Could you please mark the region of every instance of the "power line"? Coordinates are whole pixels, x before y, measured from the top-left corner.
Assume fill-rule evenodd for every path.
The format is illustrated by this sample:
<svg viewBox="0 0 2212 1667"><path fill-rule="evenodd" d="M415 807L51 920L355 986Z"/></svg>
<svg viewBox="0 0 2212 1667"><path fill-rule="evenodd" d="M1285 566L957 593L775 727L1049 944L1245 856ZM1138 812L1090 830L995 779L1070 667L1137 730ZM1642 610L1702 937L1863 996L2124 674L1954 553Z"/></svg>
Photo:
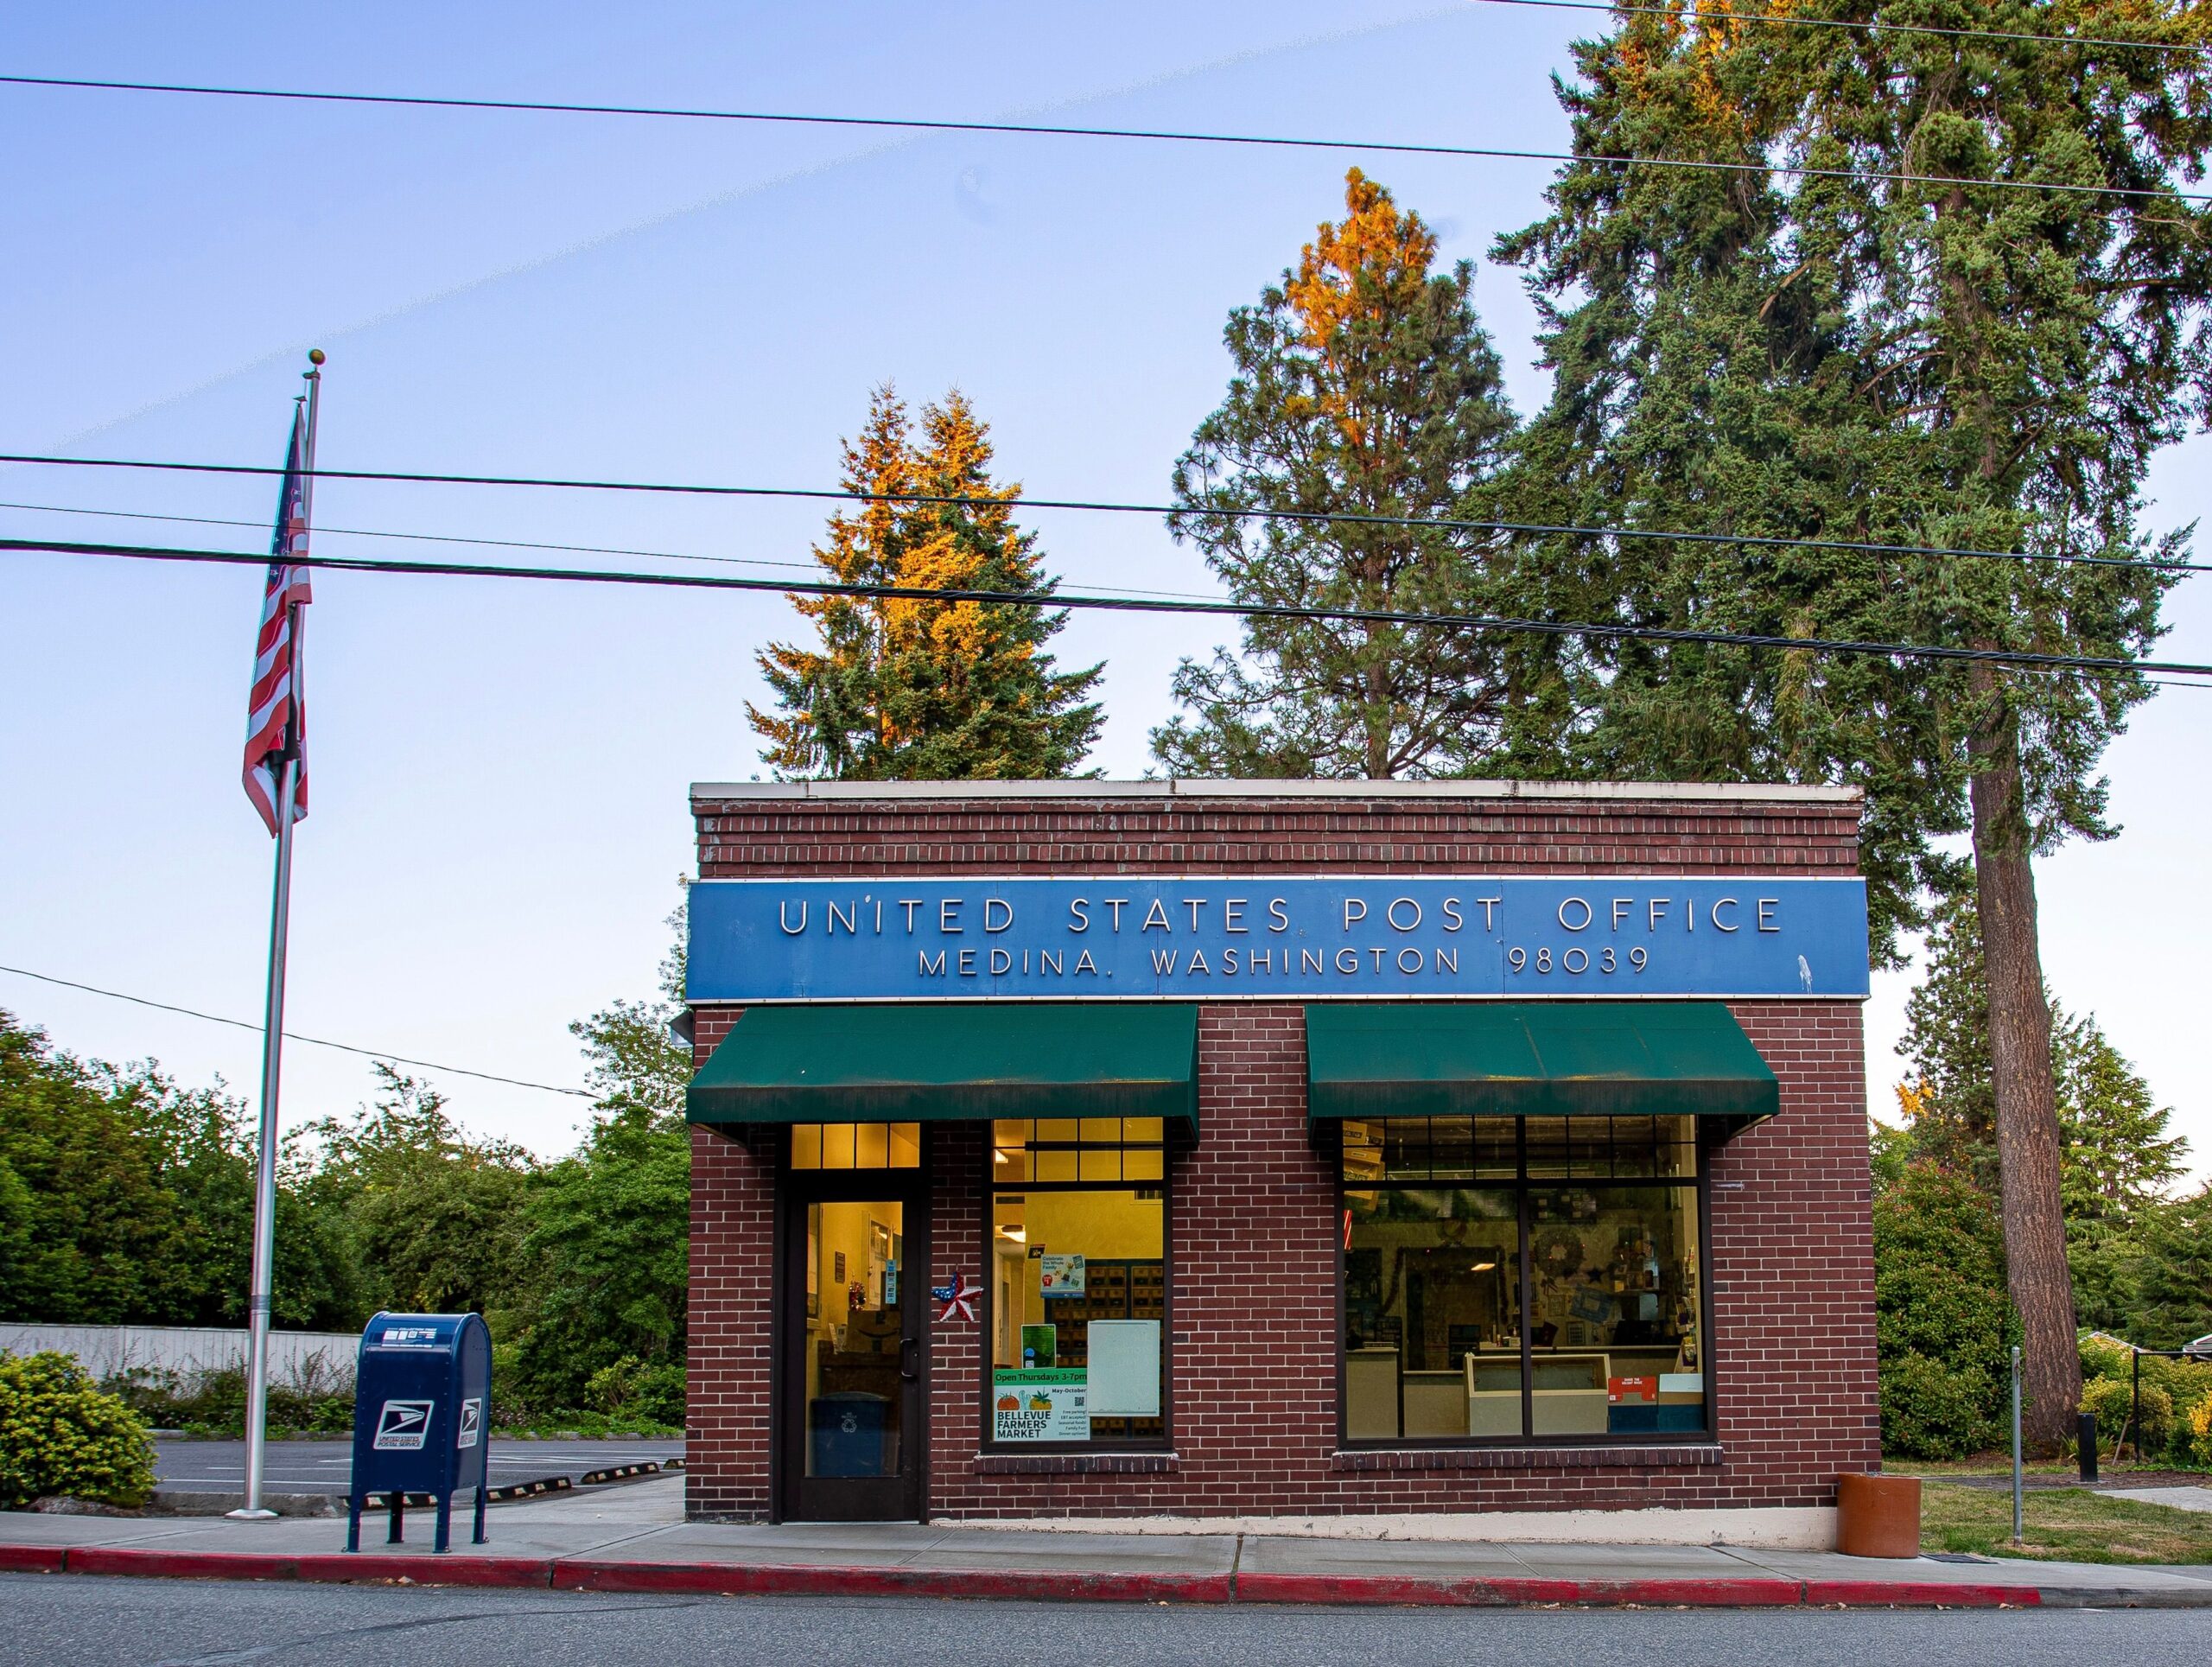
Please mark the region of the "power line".
<svg viewBox="0 0 2212 1667"><path fill-rule="evenodd" d="M0 85L357 105L720 121L735 123L1090 138L1599 164L1907 185L1967 186L2191 202L2212 202L2212 194L2139 188L1824 169L1778 162L1742 162L1618 154L1582 155L1521 149L1171 130L809 113L359 92L0 74Z"/></svg>
<svg viewBox="0 0 2212 1667"><path fill-rule="evenodd" d="M288 1040L382 1060L568 1096L591 1098L597 1098L587 1091L550 1085L397 1055L387 1050L367 1048L313 1037L288 1030L280 1033ZM58 977L14 966L0 965L0 970L37 981L260 1034L264 1026Z"/></svg>
<svg viewBox="0 0 2212 1667"><path fill-rule="evenodd" d="M332 535L486 547L637 557L655 559L734 565L810 573L821 571L818 564L630 547L592 546L571 544L334 526L316 526L316 536ZM0 500L0 509L193 525L262 529L264 521L36 504ZM1204 594L1144 588L1094 586L1105 594L1205 598Z"/></svg>
<svg viewBox="0 0 2212 1667"><path fill-rule="evenodd" d="M761 592L930 602L1306 620L1461 629L1568 638L1690 644L1999 665L2020 669L2106 674L2212 677L2212 665L1840 639L1808 638L1669 627L1272 603L1194 601L628 571L314 556L299 564L329 570ZM146 546L0 538L0 551L56 553L174 563L266 567L267 555Z"/></svg>
<svg viewBox="0 0 2212 1667"><path fill-rule="evenodd" d="M626 493L975 507L988 506L1155 516L1176 516L1502 533L1541 537L1605 538L1777 549L1826 550L1881 555L2037 562L2185 572L2212 571L2212 563L2106 557L2058 551L2012 551L1745 534L1522 523L1483 519L1390 515L1360 512L1210 507L1115 501L852 491L840 488L806 488L318 468L312 478L363 481L542 488ZM0 463L263 476L283 475L282 467L0 454Z"/></svg>
<svg viewBox="0 0 2212 1667"><path fill-rule="evenodd" d="M1855 20L1810 17L1785 13L1745 11L1700 3L1688 8L1611 3L1607 0L1474 0L1478 3L1542 10L1562 10L1660 16L1684 20L1755 22L1883 33L2153 51L2202 53L2206 49L2202 44L2056 35L1975 28L1895 22L1884 20Z"/></svg>

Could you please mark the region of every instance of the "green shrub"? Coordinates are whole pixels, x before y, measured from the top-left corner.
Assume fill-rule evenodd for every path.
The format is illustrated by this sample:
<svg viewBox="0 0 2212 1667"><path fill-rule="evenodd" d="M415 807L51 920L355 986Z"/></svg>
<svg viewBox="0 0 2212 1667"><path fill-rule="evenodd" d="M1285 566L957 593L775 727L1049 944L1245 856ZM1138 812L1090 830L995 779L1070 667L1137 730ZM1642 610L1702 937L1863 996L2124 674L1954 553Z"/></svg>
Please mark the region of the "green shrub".
<svg viewBox="0 0 2212 1667"><path fill-rule="evenodd" d="M1886 1454L1929 1459L1957 1459L1998 1446L2003 1434L1993 1412L1998 1389L1986 1371L1956 1366L1915 1352L1888 1354L1879 1362L1882 1444Z"/></svg>
<svg viewBox="0 0 2212 1667"><path fill-rule="evenodd" d="M684 1417L684 1368L681 1361L646 1365L632 1356L626 1356L592 1374L586 1385L586 1399L589 1406L613 1418L626 1416L653 1424L682 1426Z"/></svg>
<svg viewBox="0 0 2212 1667"><path fill-rule="evenodd" d="M102 1392L73 1356L44 1352L27 1357L0 1356L0 1509L21 1509L43 1496L67 1495L126 1508L142 1505L154 1486L153 1453L143 1422L120 1398Z"/></svg>
<svg viewBox="0 0 2212 1667"><path fill-rule="evenodd" d="M653 1422L681 1428L685 1422L685 1367L680 1361L645 1367L639 1372L634 1387L633 1405L641 1416Z"/></svg>
<svg viewBox="0 0 2212 1667"><path fill-rule="evenodd" d="M2133 1350L2125 1343L2115 1338L2085 1333L2080 1339L2079 1352L2082 1371L2085 1382L2100 1378L2128 1378L2133 1369Z"/></svg>
<svg viewBox="0 0 2212 1667"><path fill-rule="evenodd" d="M2100 1445L2109 1452L2120 1439L2131 1411L2130 1383L2125 1376L2091 1377L2085 1384L2080 1410L2095 1416Z"/></svg>
<svg viewBox="0 0 2212 1667"><path fill-rule="evenodd" d="M2148 1356L2142 1360L2142 1376L2145 1385L2154 1384L2169 1396L2176 1420L2182 1420L2198 1403L2212 1397L2212 1363Z"/></svg>
<svg viewBox="0 0 2212 1667"><path fill-rule="evenodd" d="M2168 1447L2177 1427L2171 1396L2165 1389L2145 1379L2140 1387L2139 1429L2130 1423L2131 1385L2127 1379L2099 1379L2092 1389L2085 1390L2085 1406L2093 1393L2099 1397L2098 1415L2101 1441L2109 1428L2111 1440L2119 1440L2123 1426L2126 1426L2126 1441L2145 1455L2159 1454Z"/></svg>
<svg viewBox="0 0 2212 1667"><path fill-rule="evenodd" d="M165 1370L137 1369L109 1380L101 1387L118 1397L150 1426L204 1435L237 1436L244 1433L246 1403L244 1368L233 1367L188 1374ZM353 1428L353 1396L328 1376L311 1370L270 1383L265 1426L271 1434L341 1435Z"/></svg>

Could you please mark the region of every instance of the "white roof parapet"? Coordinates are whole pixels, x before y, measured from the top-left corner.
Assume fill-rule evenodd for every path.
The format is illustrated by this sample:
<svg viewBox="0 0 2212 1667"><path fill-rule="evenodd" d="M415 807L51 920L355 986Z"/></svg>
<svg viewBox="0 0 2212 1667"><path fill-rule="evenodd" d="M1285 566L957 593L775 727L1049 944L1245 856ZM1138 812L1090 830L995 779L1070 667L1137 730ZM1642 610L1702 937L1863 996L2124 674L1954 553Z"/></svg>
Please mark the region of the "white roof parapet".
<svg viewBox="0 0 2212 1667"><path fill-rule="evenodd" d="M1162 779L1122 780L1077 779L1042 780L697 782L689 791L692 801L798 800L810 799L850 801L1116 799L1493 799L1780 803L1808 805L1857 805L1864 797L1859 787L1740 783L1459 779L1433 781L1378 780Z"/></svg>

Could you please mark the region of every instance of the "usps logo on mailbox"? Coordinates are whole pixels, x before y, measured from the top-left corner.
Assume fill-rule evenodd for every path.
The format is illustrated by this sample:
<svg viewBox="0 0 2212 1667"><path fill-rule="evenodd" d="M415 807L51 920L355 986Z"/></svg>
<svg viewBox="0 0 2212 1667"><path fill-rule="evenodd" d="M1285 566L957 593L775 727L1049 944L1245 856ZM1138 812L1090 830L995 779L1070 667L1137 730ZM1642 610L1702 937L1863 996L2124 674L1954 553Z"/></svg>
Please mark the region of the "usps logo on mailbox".
<svg viewBox="0 0 2212 1667"><path fill-rule="evenodd" d="M372 1447L380 1450L416 1450L423 1447L435 1404L432 1399L398 1399L385 1401L380 1410Z"/></svg>
<svg viewBox="0 0 2212 1667"><path fill-rule="evenodd" d="M483 1403L481 1397L470 1397L461 1402L459 1429L456 1444L461 1449L475 1446L480 1438Z"/></svg>

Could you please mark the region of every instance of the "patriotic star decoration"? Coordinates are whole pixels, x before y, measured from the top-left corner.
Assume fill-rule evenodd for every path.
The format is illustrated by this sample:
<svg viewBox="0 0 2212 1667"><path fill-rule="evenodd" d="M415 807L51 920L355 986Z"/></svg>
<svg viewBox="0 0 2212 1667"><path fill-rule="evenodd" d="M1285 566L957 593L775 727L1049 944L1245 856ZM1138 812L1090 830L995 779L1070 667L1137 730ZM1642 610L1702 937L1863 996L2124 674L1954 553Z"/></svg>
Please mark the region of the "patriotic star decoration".
<svg viewBox="0 0 2212 1667"><path fill-rule="evenodd" d="M939 1323L946 1323L957 1319L970 1323L976 1321L976 1301L982 1294L982 1285L967 1275L960 1274L950 1283L934 1288L932 1293L941 1305L937 1317Z"/></svg>

